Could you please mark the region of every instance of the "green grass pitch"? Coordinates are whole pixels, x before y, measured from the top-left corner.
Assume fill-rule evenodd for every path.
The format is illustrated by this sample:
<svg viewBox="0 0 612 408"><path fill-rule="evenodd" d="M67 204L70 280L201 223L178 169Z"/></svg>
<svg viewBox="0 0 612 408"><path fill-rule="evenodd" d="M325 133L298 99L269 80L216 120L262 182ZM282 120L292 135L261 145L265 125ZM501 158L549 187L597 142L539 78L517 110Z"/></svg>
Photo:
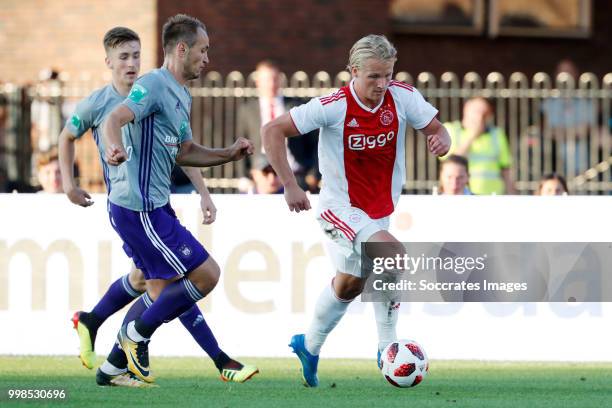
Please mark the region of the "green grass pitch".
<svg viewBox="0 0 612 408"><path fill-rule="evenodd" d="M612 403L612 363L524 363L457 361L430 361L430 374L423 383L412 389L399 389L387 384L376 368L374 360L321 359L319 374L321 385L316 390L302 387L297 359L242 359L259 365L261 373L245 384L223 383L211 362L203 358L165 358L153 357L152 364L159 388L149 389L104 388L95 385L95 370L90 371L83 368L76 357L24 357L0 356L0 406L47 407L168 407L265 407L382 407L512 407L607 407ZM67 400L14 402L7 399L9 388L30 389L66 389Z"/></svg>

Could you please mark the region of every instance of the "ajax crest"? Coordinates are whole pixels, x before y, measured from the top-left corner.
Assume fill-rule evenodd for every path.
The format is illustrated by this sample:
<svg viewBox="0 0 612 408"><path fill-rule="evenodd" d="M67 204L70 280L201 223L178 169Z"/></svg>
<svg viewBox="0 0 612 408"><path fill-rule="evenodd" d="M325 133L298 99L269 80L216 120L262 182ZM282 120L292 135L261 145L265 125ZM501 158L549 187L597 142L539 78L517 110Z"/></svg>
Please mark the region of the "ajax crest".
<svg viewBox="0 0 612 408"><path fill-rule="evenodd" d="M352 223L356 224L360 222L361 220L361 216L357 213L353 213L349 215L349 221Z"/></svg>
<svg viewBox="0 0 612 408"><path fill-rule="evenodd" d="M380 121L383 126L388 126L392 123L394 119L394 115L392 111L391 110L383 109L385 110L381 110L380 117Z"/></svg>

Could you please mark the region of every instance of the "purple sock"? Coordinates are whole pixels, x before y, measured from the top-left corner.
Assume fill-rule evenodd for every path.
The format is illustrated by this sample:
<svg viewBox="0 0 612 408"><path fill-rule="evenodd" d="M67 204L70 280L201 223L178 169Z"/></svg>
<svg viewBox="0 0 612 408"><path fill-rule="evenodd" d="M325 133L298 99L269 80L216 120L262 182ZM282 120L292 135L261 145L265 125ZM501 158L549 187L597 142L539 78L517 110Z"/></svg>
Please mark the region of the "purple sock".
<svg viewBox="0 0 612 408"><path fill-rule="evenodd" d="M141 295L141 294L132 287L129 282L128 275L124 275L113 283L91 312L95 317L97 328L110 316L130 303L132 300Z"/></svg>
<svg viewBox="0 0 612 408"><path fill-rule="evenodd" d="M194 304L190 309L180 315L179 318L181 322L204 351L214 360L221 352L217 341L198 307Z"/></svg>
<svg viewBox="0 0 612 408"><path fill-rule="evenodd" d="M123 321L124 324L136 319L142 315L153 302L147 293L144 293L130 308L126 314ZM118 347L118 343L116 341L112 349L107 358L108 362L118 368L127 368L127 359L124 352Z"/></svg>
<svg viewBox="0 0 612 408"><path fill-rule="evenodd" d="M196 302L203 298L201 292L186 278L182 278L170 284L163 289L158 298L142 315L135 323L135 328L143 337L150 338L156 329L165 322L169 322L183 313L193 306Z"/></svg>
<svg viewBox="0 0 612 408"><path fill-rule="evenodd" d="M127 359L123 351L119 347L118 342L115 342L111 351L107 357L107 361L112 364L115 368L123 369L127 368Z"/></svg>

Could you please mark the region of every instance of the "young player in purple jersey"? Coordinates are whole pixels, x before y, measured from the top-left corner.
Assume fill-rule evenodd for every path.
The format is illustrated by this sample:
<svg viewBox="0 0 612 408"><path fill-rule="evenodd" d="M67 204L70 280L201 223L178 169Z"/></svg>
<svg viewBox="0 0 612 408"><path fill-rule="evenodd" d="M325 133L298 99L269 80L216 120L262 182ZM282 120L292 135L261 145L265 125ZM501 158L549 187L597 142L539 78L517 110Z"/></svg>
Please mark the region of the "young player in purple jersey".
<svg viewBox="0 0 612 408"><path fill-rule="evenodd" d="M107 32L104 38L104 45L106 53L106 63L112 73L112 83L96 91L79 103L74 113L68 121L60 136L60 157L64 190L72 203L85 207L94 204L88 193L77 186L73 172L76 140L91 129L101 155L104 151L103 142L100 137L100 126L109 112L125 99L138 75L140 68L140 40L136 32L124 27L115 27ZM97 331L106 319L138 297L145 291L145 280L142 271L133 265L131 271L113 283L103 297L90 312L76 312L72 320L80 339L80 358L84 366L91 369L94 365L96 356L94 348ZM245 367L230 358L220 349L216 340L199 309L196 305L178 317L202 348L213 360L219 371L230 370L243 371ZM147 384L127 371L127 361L123 353L119 351L111 354L98 371L96 378L99 385L117 385L139 387ZM209 224L215 221L216 210L198 169L186 167L182 168L190 179L201 196L201 206L204 216L204 223ZM151 304L151 300L146 293L135 304L137 310L143 310ZM108 188L108 167L102 159L105 182ZM232 379L240 379L240 375L232 375ZM245 366L248 372L250 366Z"/></svg>

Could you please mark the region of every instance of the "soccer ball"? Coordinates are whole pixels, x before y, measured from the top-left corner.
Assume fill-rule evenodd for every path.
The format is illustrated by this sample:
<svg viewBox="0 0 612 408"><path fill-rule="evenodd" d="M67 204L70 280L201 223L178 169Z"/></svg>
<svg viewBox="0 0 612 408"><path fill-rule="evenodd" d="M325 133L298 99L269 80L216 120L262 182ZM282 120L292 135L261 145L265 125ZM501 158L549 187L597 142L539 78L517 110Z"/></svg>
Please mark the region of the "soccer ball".
<svg viewBox="0 0 612 408"><path fill-rule="evenodd" d="M418 343L412 340L396 340L388 345L381 354L381 372L384 378L391 384L395 386L404 388L416 386L424 379L428 372L429 368L429 362L424 350Z"/></svg>

